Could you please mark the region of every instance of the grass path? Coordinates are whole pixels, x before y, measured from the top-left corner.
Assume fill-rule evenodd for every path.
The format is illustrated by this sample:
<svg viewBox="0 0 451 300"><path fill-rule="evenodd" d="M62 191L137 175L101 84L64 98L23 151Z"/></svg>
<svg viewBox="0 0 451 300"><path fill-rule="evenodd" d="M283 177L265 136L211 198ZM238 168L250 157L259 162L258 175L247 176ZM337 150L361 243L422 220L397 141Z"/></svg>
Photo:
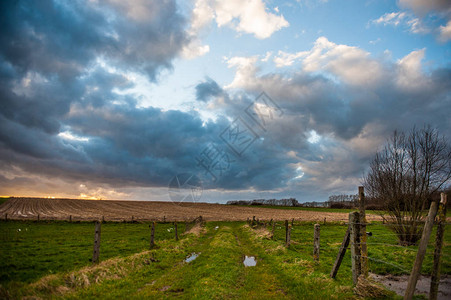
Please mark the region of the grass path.
<svg viewBox="0 0 451 300"><path fill-rule="evenodd" d="M178 298L185 299L356 299L352 287L349 253L347 255L337 279L333 280L328 276L345 227L328 225L323 228L321 262L314 262L312 257L311 238L312 224L297 224L292 231L293 245L287 249L284 245L283 238L285 230L281 224L277 225L274 240L269 238L269 233L265 228L252 229L243 222L209 222L199 235L192 234L182 235L180 241L175 241L167 225L160 225L161 234L166 233L165 239L158 240L156 248L124 257L118 257L102 261L99 265L89 266L73 271L67 271L44 277L36 282L15 287L13 281L9 286L9 298L20 299L25 296L32 296L44 299L168 299ZM256 257L257 265L253 267L244 267L243 260L245 255ZM199 253L198 258L188 263L184 260L192 253Z"/></svg>
<svg viewBox="0 0 451 300"><path fill-rule="evenodd" d="M186 243L179 248L180 253L175 252L168 256L154 255L158 262L151 263L148 268L144 268L122 280L111 280L65 296L65 298L94 298L107 294L113 298L140 299L144 298L161 299L177 297L183 298L196 299L253 298L278 299L284 298L289 299L296 298L286 293L278 279L264 260L259 259L265 250L252 242L249 231L243 230L242 224L235 223L228 226L218 226L218 228L213 224L209 224L207 233L199 238L192 244ZM243 267L243 255L252 255L257 257L258 262L256 267ZM197 259L189 263L184 262L187 253L200 253Z"/></svg>
<svg viewBox="0 0 451 300"><path fill-rule="evenodd" d="M141 299L145 298L158 299L178 298L183 299L341 299L355 299L350 286L343 286L343 281L335 281L327 277L320 268L307 259L300 258L296 251L287 250L279 241L273 241L267 238L267 230L253 230L242 223L218 223L212 222L207 224L206 233L196 238L188 237L152 252L153 257L157 260L131 274L124 279L106 281L64 296L64 298L82 299L92 299L107 296L113 298ZM256 257L257 263L256 267L244 267L243 262L244 255ZM192 252L200 253L197 259L189 263L183 261Z"/></svg>

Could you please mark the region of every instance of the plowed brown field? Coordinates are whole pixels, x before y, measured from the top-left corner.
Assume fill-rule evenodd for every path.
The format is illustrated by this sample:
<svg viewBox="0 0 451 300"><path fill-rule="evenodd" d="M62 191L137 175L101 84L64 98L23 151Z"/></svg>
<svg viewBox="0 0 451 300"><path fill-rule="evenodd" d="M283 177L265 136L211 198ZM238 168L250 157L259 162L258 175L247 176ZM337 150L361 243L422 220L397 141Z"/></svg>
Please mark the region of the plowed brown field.
<svg viewBox="0 0 451 300"><path fill-rule="evenodd" d="M209 221L242 221L255 216L261 220L281 220L292 219L304 221L321 221L325 218L329 221L345 221L349 218L347 213L325 212L318 212L312 211L241 206L233 206L217 204L197 203L189 203L175 204L171 202L129 201L96 200L57 199L35 198L11 198L0 206L0 216L4 217L6 213L8 219L37 219L39 214L40 220L68 220L71 215L73 220L100 220L103 216L106 221L112 221L135 220L159 220L174 221L190 220L199 216ZM381 219L377 215L367 215L368 221Z"/></svg>

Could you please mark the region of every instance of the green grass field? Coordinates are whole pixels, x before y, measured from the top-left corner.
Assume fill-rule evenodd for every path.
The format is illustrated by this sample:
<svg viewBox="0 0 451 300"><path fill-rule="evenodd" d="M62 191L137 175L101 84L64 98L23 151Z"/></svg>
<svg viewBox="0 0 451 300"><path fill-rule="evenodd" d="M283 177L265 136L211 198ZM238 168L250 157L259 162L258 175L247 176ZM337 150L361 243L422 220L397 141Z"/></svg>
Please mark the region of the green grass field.
<svg viewBox="0 0 451 300"><path fill-rule="evenodd" d="M42 222L29 222L9 221L0 223L0 279L1 289L0 298L8 297L16 299L26 296L37 296L43 298L122 298L139 299L146 298L221 299L225 298L348 299L355 298L352 288L350 255L348 250L335 280L328 277L346 229L344 225L329 223L321 226L321 250L319 263L313 262L313 223L295 223L292 232L292 243L289 249L284 247L285 229L281 223L277 224L274 240L270 239L264 229L252 229L243 222L209 222L200 236L192 234L182 235L179 241L174 240L173 224L157 224L156 239L157 247L149 251L150 230L147 223L102 223L101 250L101 263L91 268L94 227L94 223ZM416 247L401 247L396 245L396 238L386 226L379 224L367 226L373 234L368 240L370 271L379 274L409 274L416 254ZM451 233L448 229L446 233L442 267L442 274L451 274L451 255L450 251ZM429 246L422 272L427 275L431 271L433 246ZM242 263L244 255L255 256L258 261L256 267L244 267ZM186 264L183 260L193 252L200 254L196 260ZM184 224L179 224L179 232L184 232ZM393 298L394 294L388 294L387 298Z"/></svg>

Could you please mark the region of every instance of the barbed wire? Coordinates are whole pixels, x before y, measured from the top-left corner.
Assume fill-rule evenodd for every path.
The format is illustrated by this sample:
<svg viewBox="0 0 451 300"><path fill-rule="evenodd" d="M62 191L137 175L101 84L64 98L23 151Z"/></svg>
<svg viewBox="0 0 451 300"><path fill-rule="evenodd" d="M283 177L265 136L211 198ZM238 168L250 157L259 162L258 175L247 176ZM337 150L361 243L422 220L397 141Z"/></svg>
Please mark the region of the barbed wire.
<svg viewBox="0 0 451 300"><path fill-rule="evenodd" d="M396 264L395 264L382 260L367 256L357 255L355 255L355 257L366 258L370 260L386 264L397 268L403 271L403 272L410 273L411 271L404 268Z"/></svg>

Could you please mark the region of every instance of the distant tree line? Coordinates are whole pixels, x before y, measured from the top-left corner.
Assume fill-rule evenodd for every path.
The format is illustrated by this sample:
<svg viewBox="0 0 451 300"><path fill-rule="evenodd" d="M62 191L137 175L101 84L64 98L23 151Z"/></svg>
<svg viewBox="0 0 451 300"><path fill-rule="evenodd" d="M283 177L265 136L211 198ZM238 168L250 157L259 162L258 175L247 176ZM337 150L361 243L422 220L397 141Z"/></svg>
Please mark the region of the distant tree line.
<svg viewBox="0 0 451 300"><path fill-rule="evenodd" d="M244 206L253 205L258 205L279 206L287 206L292 207L301 206L298 201L294 198L290 198L288 199L266 199L244 200L232 200L227 202L226 204L229 205L246 205Z"/></svg>
<svg viewBox="0 0 451 300"><path fill-rule="evenodd" d="M329 200L326 202L326 206L330 208L352 208L358 206L358 196L357 194L349 195L345 194L341 194L339 195L333 195L329 196Z"/></svg>

